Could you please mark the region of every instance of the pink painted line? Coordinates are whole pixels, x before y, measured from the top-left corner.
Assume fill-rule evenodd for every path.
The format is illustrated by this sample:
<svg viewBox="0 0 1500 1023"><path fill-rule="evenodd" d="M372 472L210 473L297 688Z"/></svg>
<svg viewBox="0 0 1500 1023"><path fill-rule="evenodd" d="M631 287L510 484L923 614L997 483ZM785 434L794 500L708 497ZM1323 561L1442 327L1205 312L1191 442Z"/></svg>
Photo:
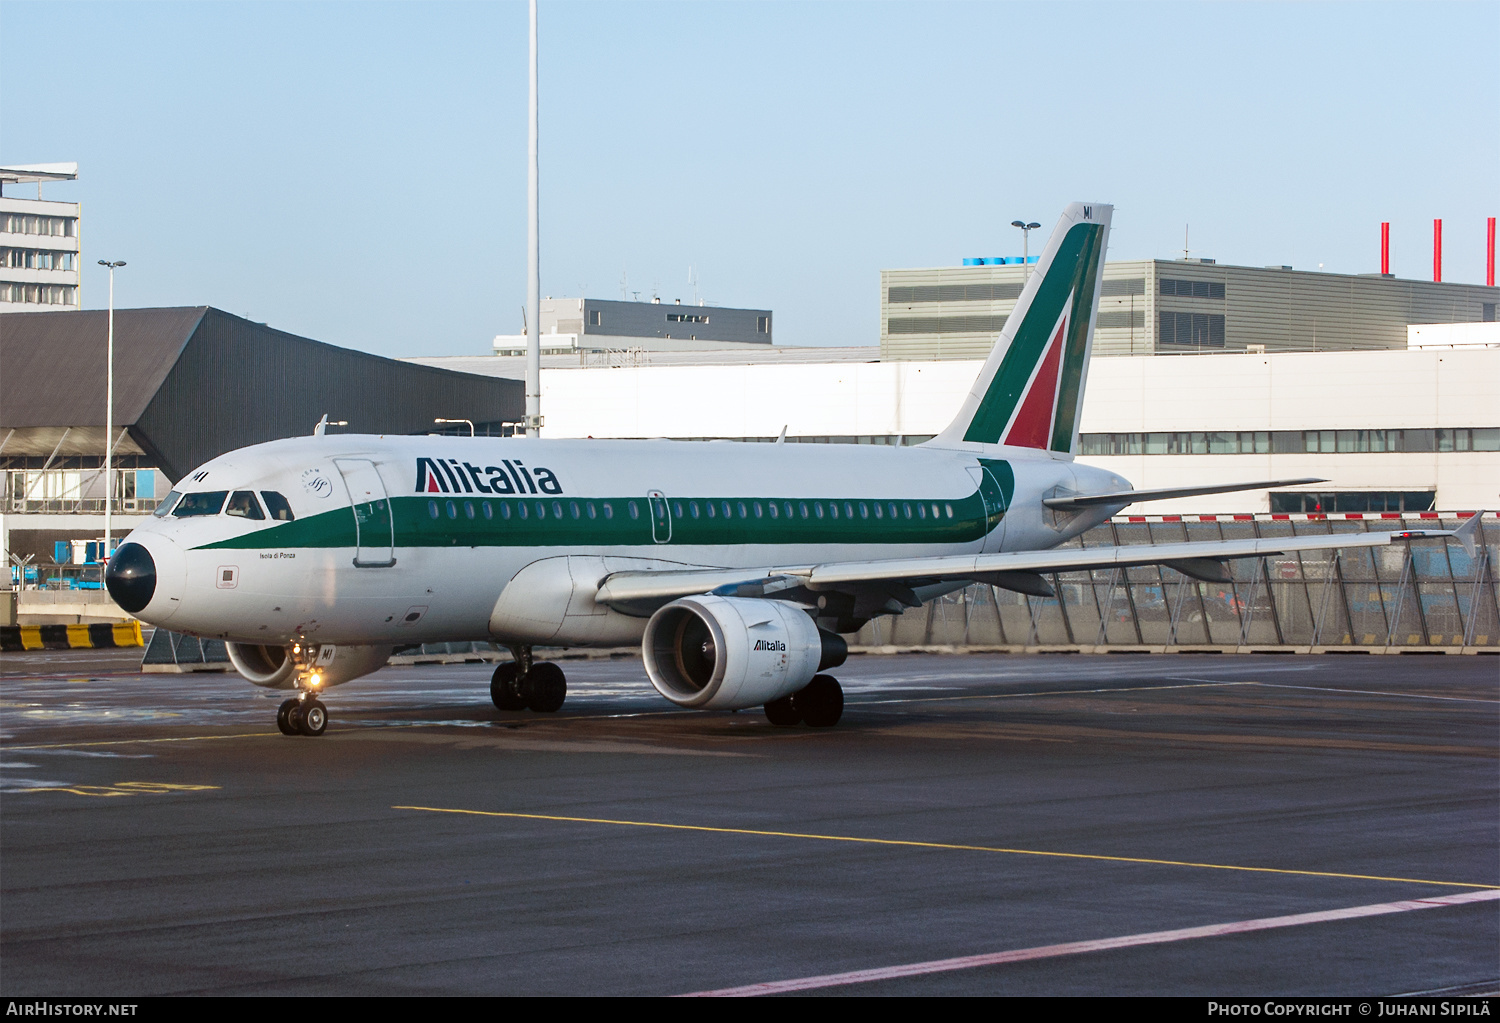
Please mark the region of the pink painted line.
<svg viewBox="0 0 1500 1023"><path fill-rule="evenodd" d="M1369 905L1307 913L1060 944L1018 950L756 984L693 993L679 997L741 997L804 991L1083 953L1245 933L1333 921L1452 906L1500 899L1500 890L1484 890L1446 896Z"/></svg>

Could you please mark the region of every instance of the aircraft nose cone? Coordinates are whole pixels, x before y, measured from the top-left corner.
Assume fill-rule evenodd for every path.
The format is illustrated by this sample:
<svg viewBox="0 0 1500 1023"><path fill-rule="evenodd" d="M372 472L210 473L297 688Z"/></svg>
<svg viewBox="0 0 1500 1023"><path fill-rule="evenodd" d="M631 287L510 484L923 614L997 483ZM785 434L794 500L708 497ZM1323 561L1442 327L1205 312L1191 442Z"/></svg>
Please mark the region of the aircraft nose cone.
<svg viewBox="0 0 1500 1023"><path fill-rule="evenodd" d="M157 580L156 565L150 553L139 543L123 543L109 560L105 573L105 585L112 599L123 609L132 614L138 613L149 604L155 592Z"/></svg>

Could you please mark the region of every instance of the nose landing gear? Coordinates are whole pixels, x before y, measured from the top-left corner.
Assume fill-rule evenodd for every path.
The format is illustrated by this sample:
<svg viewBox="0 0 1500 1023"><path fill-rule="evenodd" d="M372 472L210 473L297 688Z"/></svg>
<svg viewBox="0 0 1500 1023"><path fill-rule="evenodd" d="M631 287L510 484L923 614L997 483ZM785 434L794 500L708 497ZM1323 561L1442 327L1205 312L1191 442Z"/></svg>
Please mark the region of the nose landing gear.
<svg viewBox="0 0 1500 1023"><path fill-rule="evenodd" d="M314 661L319 647L298 642L292 645L290 653L295 665L295 685L299 694L283 702L278 708L276 718L278 730L285 735L303 735L313 737L322 735L326 729L328 721L327 709L318 698L317 691L322 681L321 675Z"/></svg>
<svg viewBox="0 0 1500 1023"><path fill-rule="evenodd" d="M514 711L526 709L542 713L556 712L566 700L566 681L564 673L557 665L550 662L533 662L531 646L511 647L515 660L498 665L492 677L491 688L492 701L499 710Z"/></svg>
<svg viewBox="0 0 1500 1023"><path fill-rule="evenodd" d="M279 706L276 718L278 728L284 735L295 735L318 736L323 734L326 729L328 719L326 707L313 694L305 694L301 697L288 699Z"/></svg>

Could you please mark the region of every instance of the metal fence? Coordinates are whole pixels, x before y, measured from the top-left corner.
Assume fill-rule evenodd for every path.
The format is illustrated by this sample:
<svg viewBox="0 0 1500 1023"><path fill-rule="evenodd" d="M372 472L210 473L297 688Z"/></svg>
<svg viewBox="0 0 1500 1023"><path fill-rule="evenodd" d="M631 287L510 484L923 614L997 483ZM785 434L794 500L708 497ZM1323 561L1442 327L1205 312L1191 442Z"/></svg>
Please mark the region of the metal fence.
<svg viewBox="0 0 1500 1023"><path fill-rule="evenodd" d="M1120 649L1210 648L1393 651L1433 648L1500 651L1500 621L1495 568L1500 525L1490 514L1481 521L1481 547L1472 557L1459 544L1430 540L1373 548L1322 551L1230 561L1231 583L1203 583L1161 566L1050 574L1057 597L1039 598L976 584L895 617L875 619L853 641L860 646L991 646L1017 648ZM1418 515L1132 516L1105 523L1064 546L1071 548L1299 535L1322 535L1436 526L1437 513ZM1462 519L1443 514L1441 528L1456 529Z"/></svg>

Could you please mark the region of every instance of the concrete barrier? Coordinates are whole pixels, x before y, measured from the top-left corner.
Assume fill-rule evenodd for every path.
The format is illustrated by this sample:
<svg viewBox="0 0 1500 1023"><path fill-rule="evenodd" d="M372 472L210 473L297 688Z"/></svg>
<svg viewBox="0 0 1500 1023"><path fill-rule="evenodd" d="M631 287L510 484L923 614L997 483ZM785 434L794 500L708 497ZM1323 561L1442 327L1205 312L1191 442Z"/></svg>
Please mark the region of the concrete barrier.
<svg viewBox="0 0 1500 1023"><path fill-rule="evenodd" d="M143 636L138 620L125 623L22 625L0 627L0 650L8 652L20 652L33 650L92 649L144 646Z"/></svg>

